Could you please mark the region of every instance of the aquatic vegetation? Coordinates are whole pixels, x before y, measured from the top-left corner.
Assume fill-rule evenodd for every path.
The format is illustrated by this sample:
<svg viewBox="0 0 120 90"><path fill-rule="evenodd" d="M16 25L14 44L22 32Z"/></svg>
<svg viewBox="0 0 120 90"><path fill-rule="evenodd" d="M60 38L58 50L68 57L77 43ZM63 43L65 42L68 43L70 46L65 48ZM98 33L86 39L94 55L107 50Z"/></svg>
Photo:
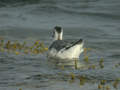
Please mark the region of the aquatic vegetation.
<svg viewBox="0 0 120 90"><path fill-rule="evenodd" d="M101 69L104 68L104 59L102 57L99 62L99 65Z"/></svg>
<svg viewBox="0 0 120 90"><path fill-rule="evenodd" d="M0 41L0 52L5 53L3 52L12 53L16 55L18 55L31 54L29 55L33 54L37 55L38 54L44 54L47 50L48 52L48 48L45 45L44 43L39 40L34 41L32 44L27 43L26 41L22 42L17 41L13 41L7 40L9 41L1 40ZM84 63L87 63L87 69L93 69L91 70L97 69L95 70L99 69L103 69L104 67L104 60L102 57L97 64L98 65L90 63L89 56L87 52L93 49L89 48L84 48L84 59L82 59L86 62ZM81 86L85 85L85 83L90 83L87 81L91 81L87 79L86 76L81 75L77 77L76 77L77 75L73 73L69 73L69 77L67 78L71 79L69 81L70 83L74 83L76 79L78 79L80 83L78 84ZM111 85L107 84L107 80L101 80L99 81L98 82L98 86L96 88L99 90L109 90L111 89L110 86ZM115 90L120 90L118 89L120 78L119 78L114 81L112 81L112 85L111 87L113 86L114 89L115 87ZM74 68L78 70L79 70L78 65L78 59L74 59ZM60 66L61 70L66 70L64 65L63 64ZM113 66L116 67L116 68L120 66L120 63L118 63ZM22 90L22 88L19 88L19 90ZM62 76L62 73L61 74Z"/></svg>
<svg viewBox="0 0 120 90"><path fill-rule="evenodd" d="M87 53L88 49L86 48L84 48L84 61L87 63L89 63L89 61Z"/></svg>
<svg viewBox="0 0 120 90"><path fill-rule="evenodd" d="M22 88L19 88L19 90L22 90Z"/></svg>
<svg viewBox="0 0 120 90"><path fill-rule="evenodd" d="M105 88L106 90L110 90L110 86L108 84Z"/></svg>
<svg viewBox="0 0 120 90"><path fill-rule="evenodd" d="M75 74L74 73L70 73L70 82L69 80L70 83L74 82L75 78Z"/></svg>
<svg viewBox="0 0 120 90"><path fill-rule="evenodd" d="M116 79L113 83L113 87L117 90L118 89L119 79Z"/></svg>
<svg viewBox="0 0 120 90"><path fill-rule="evenodd" d="M40 42L40 40L35 41L32 45L30 45L25 41L21 44L20 42L16 40L17 41L13 41L15 42L8 40L6 43L4 40L0 40L0 52L6 52L6 50L9 54L10 52L16 54L16 55L25 54L42 54L48 50L48 48L42 43L44 42Z"/></svg>
<svg viewBox="0 0 120 90"><path fill-rule="evenodd" d="M98 85L98 89L101 90L110 90L110 88L107 84L106 86L107 81L105 80L101 80L99 84Z"/></svg>
<svg viewBox="0 0 120 90"><path fill-rule="evenodd" d="M86 81L86 77L84 76L80 76L79 78L80 82L80 86L83 86L84 85Z"/></svg>
<svg viewBox="0 0 120 90"><path fill-rule="evenodd" d="M89 64L88 69L96 69L96 65L90 65Z"/></svg>
<svg viewBox="0 0 120 90"><path fill-rule="evenodd" d="M100 84L98 84L98 89L102 89L104 87Z"/></svg>
<svg viewBox="0 0 120 90"><path fill-rule="evenodd" d="M77 63L79 63L77 61L79 60L75 59L75 65L74 65L76 70L77 69L78 69Z"/></svg>
<svg viewBox="0 0 120 90"><path fill-rule="evenodd" d="M0 48L0 52L4 53L3 52L5 51L4 48Z"/></svg>
<svg viewBox="0 0 120 90"><path fill-rule="evenodd" d="M61 65L61 69L64 70L64 65Z"/></svg>
<svg viewBox="0 0 120 90"><path fill-rule="evenodd" d="M47 46L46 48L44 48L45 51L49 51L48 50Z"/></svg>
<svg viewBox="0 0 120 90"><path fill-rule="evenodd" d="M120 63L118 63L116 64L115 65L116 68L120 67Z"/></svg>
<svg viewBox="0 0 120 90"><path fill-rule="evenodd" d="M87 48L84 48L84 56L86 56L87 52Z"/></svg>
<svg viewBox="0 0 120 90"><path fill-rule="evenodd" d="M106 80L101 80L100 83L101 85L105 85L106 84Z"/></svg>
<svg viewBox="0 0 120 90"><path fill-rule="evenodd" d="M18 55L21 53L16 51L15 54Z"/></svg>
<svg viewBox="0 0 120 90"><path fill-rule="evenodd" d="M84 59L85 62L88 63L89 63L89 61L88 56L85 56Z"/></svg>
<svg viewBox="0 0 120 90"><path fill-rule="evenodd" d="M27 50L26 48L24 51L24 54L28 54L29 52L28 48Z"/></svg>

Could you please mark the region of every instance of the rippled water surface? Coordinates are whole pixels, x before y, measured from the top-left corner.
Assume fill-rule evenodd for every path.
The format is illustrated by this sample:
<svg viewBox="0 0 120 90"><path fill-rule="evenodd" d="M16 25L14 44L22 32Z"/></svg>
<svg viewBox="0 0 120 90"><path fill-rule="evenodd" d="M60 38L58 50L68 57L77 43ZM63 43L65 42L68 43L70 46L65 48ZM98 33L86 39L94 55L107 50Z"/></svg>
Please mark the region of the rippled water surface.
<svg viewBox="0 0 120 90"><path fill-rule="evenodd" d="M59 25L63 27L64 31L64 39L69 39L76 40L82 38L85 40L85 45L84 47L93 49L89 53L89 58L90 64L93 64L99 67L98 65L101 58L105 59L104 60L104 69L97 68L99 69L84 69L76 70L72 68L64 67L64 70L57 66L55 62L50 62L53 60L49 60L46 56L46 53L42 54L34 55L28 54L16 55L12 53L0 52L0 90L18 90L20 87L24 90L64 90L98 90L97 87L99 80L107 80L109 85L111 86L111 90L114 90L112 86L112 81L113 81L120 77L120 66L115 67L116 64L120 64L120 0L68 0L70 1L64 0L25 0L24 2L19 0L0 0L0 38L4 38L5 41L9 40L13 41L17 40L20 42L26 41L28 43L32 43L37 40L43 41L48 48L52 40L51 35L52 29L53 31L54 26ZM81 75L85 76L89 81L82 87L80 86L79 77ZM75 78L76 78L74 83L70 83L70 72L75 73ZM84 63L83 56L81 53L80 59L80 63L88 67L88 64Z"/></svg>

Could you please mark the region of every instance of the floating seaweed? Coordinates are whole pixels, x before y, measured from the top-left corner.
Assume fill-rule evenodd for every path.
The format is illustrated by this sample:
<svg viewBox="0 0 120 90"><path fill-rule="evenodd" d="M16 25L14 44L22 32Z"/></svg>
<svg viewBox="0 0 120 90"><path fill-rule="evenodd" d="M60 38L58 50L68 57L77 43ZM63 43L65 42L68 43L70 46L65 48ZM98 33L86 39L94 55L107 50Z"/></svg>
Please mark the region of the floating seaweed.
<svg viewBox="0 0 120 90"><path fill-rule="evenodd" d="M108 84L105 88L106 90L110 90L110 86Z"/></svg>
<svg viewBox="0 0 120 90"><path fill-rule="evenodd" d="M90 65L89 64L88 69L96 69L96 65Z"/></svg>
<svg viewBox="0 0 120 90"><path fill-rule="evenodd" d="M16 54L17 55L21 54L22 53L27 54L31 53L32 54L42 54L48 50L48 48L42 43L44 42L40 42L40 40L35 41L32 45L27 44L26 40L25 42L24 40L23 44L19 43L17 40L15 41L14 42L9 40L5 43L4 40L0 40L0 52L6 52L7 50L8 53L12 52Z"/></svg>
<svg viewBox="0 0 120 90"><path fill-rule="evenodd" d="M75 78L75 74L74 73L70 73L70 82L69 80L70 83L74 82Z"/></svg>
<svg viewBox="0 0 120 90"><path fill-rule="evenodd" d="M36 54L34 55L38 54L42 54L48 50L48 49L44 44L43 42L40 42L40 40L36 40L35 43L34 41L32 45L27 44L27 42L25 41L22 43L21 43L17 41L13 41L15 42L8 40L6 43L4 40L0 40L0 52L4 53L5 52L12 53L16 55L25 54ZM85 48L84 51L84 60L88 65L88 69L96 69L96 65L92 64L94 65L90 65L89 60L89 55L87 55L87 51L89 51L92 49L90 48ZM110 90L110 86L108 85L106 85L107 80L106 82L106 80L101 80L99 84L98 85L98 89L103 90ZM79 78L80 82L80 86L86 85L85 84L87 80L85 76L80 76ZM118 90L118 85L120 80L119 78L115 80L112 85L113 85L113 87L117 90ZM99 61L99 65L102 70L104 67L104 60L102 57ZM74 73L70 73L70 82L75 82L75 75ZM78 69L78 61L76 58L74 61L75 66L74 64L75 69ZM115 66L116 68L120 66L120 62L119 64L115 64ZM65 66L64 68L64 65L61 65L61 69L64 70ZM22 88L19 88L19 90L22 90Z"/></svg>
<svg viewBox="0 0 120 90"><path fill-rule="evenodd" d="M113 87L117 90L118 90L119 79L116 79L113 83Z"/></svg>
<svg viewBox="0 0 120 90"><path fill-rule="evenodd" d="M22 88L19 88L19 90L22 90Z"/></svg>
<svg viewBox="0 0 120 90"><path fill-rule="evenodd" d="M102 57L99 62L99 65L101 69L104 68L104 59Z"/></svg>
<svg viewBox="0 0 120 90"><path fill-rule="evenodd" d="M100 84L98 84L98 89L102 89L104 87Z"/></svg>
<svg viewBox="0 0 120 90"><path fill-rule="evenodd" d="M83 86L84 85L86 81L86 77L84 76L80 76L79 78L80 82L80 86Z"/></svg>
<svg viewBox="0 0 120 90"><path fill-rule="evenodd" d="M75 61L75 66L74 64L76 70L77 68L78 70L78 64L77 66L78 60L77 59L73 60Z"/></svg>

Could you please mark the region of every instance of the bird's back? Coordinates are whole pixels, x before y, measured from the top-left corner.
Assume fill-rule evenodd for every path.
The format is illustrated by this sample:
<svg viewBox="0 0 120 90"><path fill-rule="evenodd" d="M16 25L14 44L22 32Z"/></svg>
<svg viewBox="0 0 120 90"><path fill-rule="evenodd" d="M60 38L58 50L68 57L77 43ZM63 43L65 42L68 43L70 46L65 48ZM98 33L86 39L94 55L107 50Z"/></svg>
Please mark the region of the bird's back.
<svg viewBox="0 0 120 90"><path fill-rule="evenodd" d="M49 49L52 49L53 48L57 50L58 51L64 48L66 48L70 46L74 43L73 41L65 40L57 40L55 41L50 45Z"/></svg>

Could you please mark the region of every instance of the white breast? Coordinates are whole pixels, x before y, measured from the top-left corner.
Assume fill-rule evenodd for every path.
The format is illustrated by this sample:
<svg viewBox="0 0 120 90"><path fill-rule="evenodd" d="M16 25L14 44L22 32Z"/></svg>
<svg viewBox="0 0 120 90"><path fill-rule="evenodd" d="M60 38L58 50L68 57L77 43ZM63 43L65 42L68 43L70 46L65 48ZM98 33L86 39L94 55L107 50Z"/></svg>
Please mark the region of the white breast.
<svg viewBox="0 0 120 90"><path fill-rule="evenodd" d="M80 44L76 45L68 49L66 49L64 48L59 51L57 51L57 50L53 48L48 52L48 56L50 57L54 57L64 59L70 59L79 58L80 55L83 51L83 44L78 45Z"/></svg>

